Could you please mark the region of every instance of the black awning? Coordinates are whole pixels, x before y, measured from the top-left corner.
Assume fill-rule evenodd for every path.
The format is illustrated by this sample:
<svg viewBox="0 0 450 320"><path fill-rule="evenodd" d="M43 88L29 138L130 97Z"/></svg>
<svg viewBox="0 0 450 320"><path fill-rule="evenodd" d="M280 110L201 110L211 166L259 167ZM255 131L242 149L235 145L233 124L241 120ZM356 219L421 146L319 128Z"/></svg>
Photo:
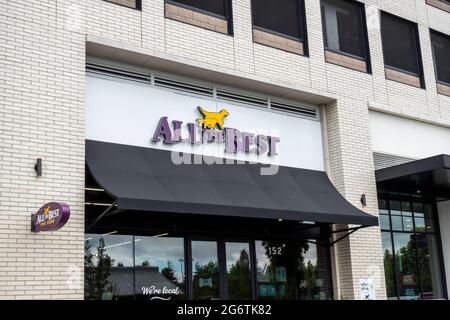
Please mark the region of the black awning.
<svg viewBox="0 0 450 320"><path fill-rule="evenodd" d="M376 170L376 180L380 191L396 192L414 194L419 194L423 196L435 197L441 200L450 199L450 155L438 155L431 157L414 161L399 165L382 169Z"/></svg>
<svg viewBox="0 0 450 320"><path fill-rule="evenodd" d="M280 167L276 175L260 175L262 164L192 164L176 165L171 159L171 152L160 150L86 140L87 165L96 182L117 200L118 209L127 210L199 214L255 218L312 221L320 223L354 224L367 226L378 225L378 218L356 208L343 198L331 183L325 172L285 167ZM222 160L215 157L216 162Z"/></svg>

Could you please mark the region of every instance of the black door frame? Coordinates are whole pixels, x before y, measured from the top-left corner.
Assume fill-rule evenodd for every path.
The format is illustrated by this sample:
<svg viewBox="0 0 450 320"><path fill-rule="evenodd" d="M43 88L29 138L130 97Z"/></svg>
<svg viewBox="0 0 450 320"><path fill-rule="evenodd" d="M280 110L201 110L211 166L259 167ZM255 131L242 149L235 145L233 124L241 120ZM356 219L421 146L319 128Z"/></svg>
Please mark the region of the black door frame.
<svg viewBox="0 0 450 320"><path fill-rule="evenodd" d="M245 243L249 245L250 269L250 282L252 295L251 299L256 301L256 263L255 244L255 240L246 238L232 237L197 236L184 236L185 244L185 255L187 263L185 265L187 298L189 300L194 300L193 289L192 251L192 241L204 241L215 242L217 245L217 256L219 272L219 299L224 300L228 300L228 289L226 265L226 243Z"/></svg>

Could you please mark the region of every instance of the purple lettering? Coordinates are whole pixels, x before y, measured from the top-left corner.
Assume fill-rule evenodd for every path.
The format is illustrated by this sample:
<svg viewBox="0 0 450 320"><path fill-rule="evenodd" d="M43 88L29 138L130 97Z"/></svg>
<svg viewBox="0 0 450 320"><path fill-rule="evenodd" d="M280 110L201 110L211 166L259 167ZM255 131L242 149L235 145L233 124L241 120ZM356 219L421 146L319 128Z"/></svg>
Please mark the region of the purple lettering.
<svg viewBox="0 0 450 320"><path fill-rule="evenodd" d="M198 142L197 139L197 128L198 128L196 124L192 123L187 123L188 128L190 136L190 143L193 145L202 143L200 142L202 141Z"/></svg>
<svg viewBox="0 0 450 320"><path fill-rule="evenodd" d="M236 153L243 150L243 136L241 132L236 129L229 128L225 128L225 132L226 140L225 145L226 143L225 150L228 153Z"/></svg>
<svg viewBox="0 0 450 320"><path fill-rule="evenodd" d="M258 154L262 154L266 153L268 148L266 138L267 140L266 136L261 134L256 137L257 152Z"/></svg>
<svg viewBox="0 0 450 320"><path fill-rule="evenodd" d="M280 142L280 139L277 137L267 136L267 137L269 144L269 150L268 155L270 156L274 156L278 155L277 151L276 150L276 143Z"/></svg>
<svg viewBox="0 0 450 320"><path fill-rule="evenodd" d="M250 153L250 147L253 143L253 142L255 135L251 133L247 133L245 131L243 134L244 150L246 153Z"/></svg>
<svg viewBox="0 0 450 320"><path fill-rule="evenodd" d="M173 141L176 142L180 142L182 141L181 132L181 126L183 122L182 121L174 120L172 122L174 129L174 134Z"/></svg>
<svg viewBox="0 0 450 320"><path fill-rule="evenodd" d="M173 144L175 141L172 140L172 133L169 124L167 120L167 117L161 117L152 139L153 142L157 142L161 141L160 136L161 134L163 137L163 143L168 144Z"/></svg>

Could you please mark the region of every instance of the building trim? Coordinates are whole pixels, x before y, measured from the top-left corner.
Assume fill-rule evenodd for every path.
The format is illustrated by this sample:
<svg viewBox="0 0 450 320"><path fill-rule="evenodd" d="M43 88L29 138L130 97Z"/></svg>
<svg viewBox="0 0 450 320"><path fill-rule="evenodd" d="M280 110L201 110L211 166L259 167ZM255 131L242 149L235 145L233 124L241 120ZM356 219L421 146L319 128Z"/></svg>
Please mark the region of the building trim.
<svg viewBox="0 0 450 320"><path fill-rule="evenodd" d="M316 105L323 104L327 104L337 100L336 95L323 91L289 83L279 80L270 80L266 77L218 66L157 51L110 40L104 38L88 35L86 39L87 40L86 49L88 57L100 59L111 60L134 66L139 65L145 68L150 68L166 72L197 79L229 86L242 88L244 90L264 93L268 95L280 96L284 98Z"/></svg>
<svg viewBox="0 0 450 320"><path fill-rule="evenodd" d="M428 117L422 114L410 113L407 111L396 109L388 105L381 104L376 102L368 101L368 109L371 111L379 112L396 116L408 119L426 123L447 128L450 128L450 121L440 118L436 118Z"/></svg>

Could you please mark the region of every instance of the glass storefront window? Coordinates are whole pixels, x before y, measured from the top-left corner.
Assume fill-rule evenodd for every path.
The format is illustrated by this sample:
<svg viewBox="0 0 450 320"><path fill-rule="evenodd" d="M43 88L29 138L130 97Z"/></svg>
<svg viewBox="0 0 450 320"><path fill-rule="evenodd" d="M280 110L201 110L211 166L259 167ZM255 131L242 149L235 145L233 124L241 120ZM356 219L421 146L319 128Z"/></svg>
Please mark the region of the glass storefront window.
<svg viewBox="0 0 450 320"><path fill-rule="evenodd" d="M289 247L287 243L275 241L255 241L257 272L257 293L259 299L279 300L290 299L288 298L294 299L293 293L295 290L295 284L293 280L291 248Z"/></svg>
<svg viewBox="0 0 450 320"><path fill-rule="evenodd" d="M395 255L395 260L397 268L397 274L399 286L399 291L400 299L409 299L414 300L419 298L419 289L416 259L416 253L414 243L414 234L410 233L394 233L393 236Z"/></svg>
<svg viewBox="0 0 450 320"><path fill-rule="evenodd" d="M228 299L252 299L250 264L250 251L248 243L239 243L227 242L225 246L226 254L227 277Z"/></svg>
<svg viewBox="0 0 450 320"><path fill-rule="evenodd" d="M391 217L392 223L392 229L398 231L403 231L403 220L401 216L396 216L392 215Z"/></svg>
<svg viewBox="0 0 450 320"><path fill-rule="evenodd" d="M440 276L440 265L437 239L435 235L425 234L418 234L416 237L416 241L419 263L420 277L422 290L421 297L423 299L434 299L443 298L443 293L442 282Z"/></svg>
<svg viewBox="0 0 450 320"><path fill-rule="evenodd" d="M382 232L382 245L383 255L385 274L385 279L388 299L397 298L397 295L395 281L394 258L392 250L392 240L390 232Z"/></svg>
<svg viewBox="0 0 450 320"><path fill-rule="evenodd" d="M441 257L438 236L435 232L435 219L434 206L428 203L401 201L385 200L379 202L385 216L388 211L387 217L380 217L380 223L382 227L382 242L387 292L388 298L409 299L434 299L443 297L441 266ZM392 226L388 229L388 224L381 221L388 218L392 219Z"/></svg>
<svg viewBox="0 0 450 320"><path fill-rule="evenodd" d="M391 228L390 224L390 220L388 215L380 214L379 218L380 222L380 226L384 231L384 229L389 230Z"/></svg>
<svg viewBox="0 0 450 320"><path fill-rule="evenodd" d="M330 298L329 257L329 253L326 247L315 244L306 240L300 241L291 242L269 241L256 241L255 244L257 272L257 294L259 299L278 300L296 299L307 300L322 300Z"/></svg>
<svg viewBox="0 0 450 320"><path fill-rule="evenodd" d="M309 242L300 243L300 255L297 255L297 280L299 283L299 296L300 300L324 300L329 299L330 290L329 283L329 266L328 251L325 247Z"/></svg>
<svg viewBox="0 0 450 320"><path fill-rule="evenodd" d="M99 235L95 234L86 234L85 243L85 299L105 300L118 299L131 299L134 297L133 275L134 270L133 251L133 236L110 234Z"/></svg>
<svg viewBox="0 0 450 320"><path fill-rule="evenodd" d="M219 288L219 268L218 263L217 242L213 241L191 241L192 249L192 257L193 289L193 297L197 300L206 300L219 299L220 295Z"/></svg>
<svg viewBox="0 0 450 320"><path fill-rule="evenodd" d="M224 298L237 300L246 299L253 299L256 290L256 298L270 300L317 300L330 299L331 289L329 255L329 248L308 240L236 242L222 240L214 241L187 240L181 237L171 237L166 233L154 236L123 235L113 232L105 234L85 234L85 298L93 300L116 300L120 299L171 300L192 298L198 300L210 300ZM191 259L189 266L185 259L190 253ZM190 295L187 295L187 288L191 288ZM253 254L257 255L256 260L252 260Z"/></svg>
<svg viewBox="0 0 450 320"><path fill-rule="evenodd" d="M184 238L156 237L149 237L135 236L135 287L137 296L146 299L183 299L185 296Z"/></svg>

